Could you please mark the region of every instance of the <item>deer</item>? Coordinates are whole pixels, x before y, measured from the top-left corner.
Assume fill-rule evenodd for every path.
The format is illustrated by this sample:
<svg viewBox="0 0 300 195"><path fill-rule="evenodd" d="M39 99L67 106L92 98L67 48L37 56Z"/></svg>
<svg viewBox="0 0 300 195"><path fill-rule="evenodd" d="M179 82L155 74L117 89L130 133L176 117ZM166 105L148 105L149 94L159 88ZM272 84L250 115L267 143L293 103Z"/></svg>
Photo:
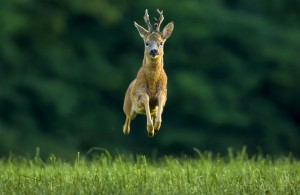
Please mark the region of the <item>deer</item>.
<svg viewBox="0 0 300 195"><path fill-rule="evenodd" d="M167 100L167 76L164 69L164 63L163 59L164 51L164 45L166 41L172 34L174 27L173 21L167 24L161 32L160 27L164 19L163 12L158 9L156 10L159 14L159 19L153 18L155 19L154 28L153 28L148 15L148 9L145 10L144 20L148 28L147 30L134 21L134 24L138 31L144 42L144 55L142 65L139 70L135 79L130 84L126 92L124 100L123 109L126 116L126 120L123 129L123 133L126 135L130 134L130 124L137 114L141 114L146 115L148 136L153 137L160 130L162 121L162 113Z"/></svg>

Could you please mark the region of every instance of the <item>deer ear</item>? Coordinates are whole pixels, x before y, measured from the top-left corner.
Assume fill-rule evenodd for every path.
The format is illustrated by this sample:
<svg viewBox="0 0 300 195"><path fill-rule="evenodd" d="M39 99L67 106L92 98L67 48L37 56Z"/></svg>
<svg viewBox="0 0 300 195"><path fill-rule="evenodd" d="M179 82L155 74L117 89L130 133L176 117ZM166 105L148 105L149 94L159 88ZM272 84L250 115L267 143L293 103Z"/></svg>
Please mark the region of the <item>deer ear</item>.
<svg viewBox="0 0 300 195"><path fill-rule="evenodd" d="M174 28L174 24L175 23L171 22L167 24L164 28L162 32L162 35L164 39L168 39L171 35Z"/></svg>
<svg viewBox="0 0 300 195"><path fill-rule="evenodd" d="M147 35L145 34L148 34L148 31L141 26L135 22L134 23L134 24L138 31L141 37L143 38Z"/></svg>

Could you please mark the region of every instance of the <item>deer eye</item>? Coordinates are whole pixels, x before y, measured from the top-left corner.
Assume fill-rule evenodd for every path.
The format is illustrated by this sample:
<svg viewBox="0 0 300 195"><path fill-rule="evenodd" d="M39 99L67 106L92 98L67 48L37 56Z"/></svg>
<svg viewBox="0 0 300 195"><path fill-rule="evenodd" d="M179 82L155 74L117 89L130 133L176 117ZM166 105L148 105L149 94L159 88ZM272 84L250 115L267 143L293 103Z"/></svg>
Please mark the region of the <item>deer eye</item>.
<svg viewBox="0 0 300 195"><path fill-rule="evenodd" d="M147 42L144 44L147 46L149 46L149 43Z"/></svg>
<svg viewBox="0 0 300 195"><path fill-rule="evenodd" d="M163 44L163 42L160 42L161 47Z"/></svg>

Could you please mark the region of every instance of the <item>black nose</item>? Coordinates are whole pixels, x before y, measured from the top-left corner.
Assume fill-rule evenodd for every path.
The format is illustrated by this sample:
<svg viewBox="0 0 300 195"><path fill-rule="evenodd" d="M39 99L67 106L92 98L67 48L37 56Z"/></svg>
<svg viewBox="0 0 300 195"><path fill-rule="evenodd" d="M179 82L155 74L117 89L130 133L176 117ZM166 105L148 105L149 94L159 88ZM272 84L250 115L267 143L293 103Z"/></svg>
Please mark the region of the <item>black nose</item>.
<svg viewBox="0 0 300 195"><path fill-rule="evenodd" d="M157 55L158 54L158 50L154 49L150 50L150 53L148 54L153 55Z"/></svg>

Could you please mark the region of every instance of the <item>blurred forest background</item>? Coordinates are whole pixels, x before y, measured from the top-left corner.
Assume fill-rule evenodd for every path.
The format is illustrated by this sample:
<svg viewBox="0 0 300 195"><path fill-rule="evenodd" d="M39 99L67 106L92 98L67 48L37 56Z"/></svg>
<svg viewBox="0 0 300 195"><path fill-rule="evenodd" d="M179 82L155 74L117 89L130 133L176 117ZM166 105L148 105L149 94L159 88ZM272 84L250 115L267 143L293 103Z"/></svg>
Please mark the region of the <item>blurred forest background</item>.
<svg viewBox="0 0 300 195"><path fill-rule="evenodd" d="M176 155L194 153L193 148L224 153L228 147L239 148L246 145L249 152L265 152L276 155L292 152L300 157L300 0L295 0L238 0L197 0L175 1L99 0L1 0L0 6L0 155L6 155L10 152L27 155L34 154L38 145L43 155L53 154L67 158L74 157L77 151L87 152L91 147L101 147L117 153L139 153L151 155L171 154ZM130 136L123 135L122 128L125 118L122 108L124 94L130 82L134 79L142 61L144 44L133 24L134 20L144 26L143 15L147 7L151 18L157 17L156 8L164 10L165 20L161 27L174 20L175 26L173 34L165 46L165 69L168 75L168 100L164 111L161 131L153 138L147 137L145 116L139 116L133 121Z"/></svg>

